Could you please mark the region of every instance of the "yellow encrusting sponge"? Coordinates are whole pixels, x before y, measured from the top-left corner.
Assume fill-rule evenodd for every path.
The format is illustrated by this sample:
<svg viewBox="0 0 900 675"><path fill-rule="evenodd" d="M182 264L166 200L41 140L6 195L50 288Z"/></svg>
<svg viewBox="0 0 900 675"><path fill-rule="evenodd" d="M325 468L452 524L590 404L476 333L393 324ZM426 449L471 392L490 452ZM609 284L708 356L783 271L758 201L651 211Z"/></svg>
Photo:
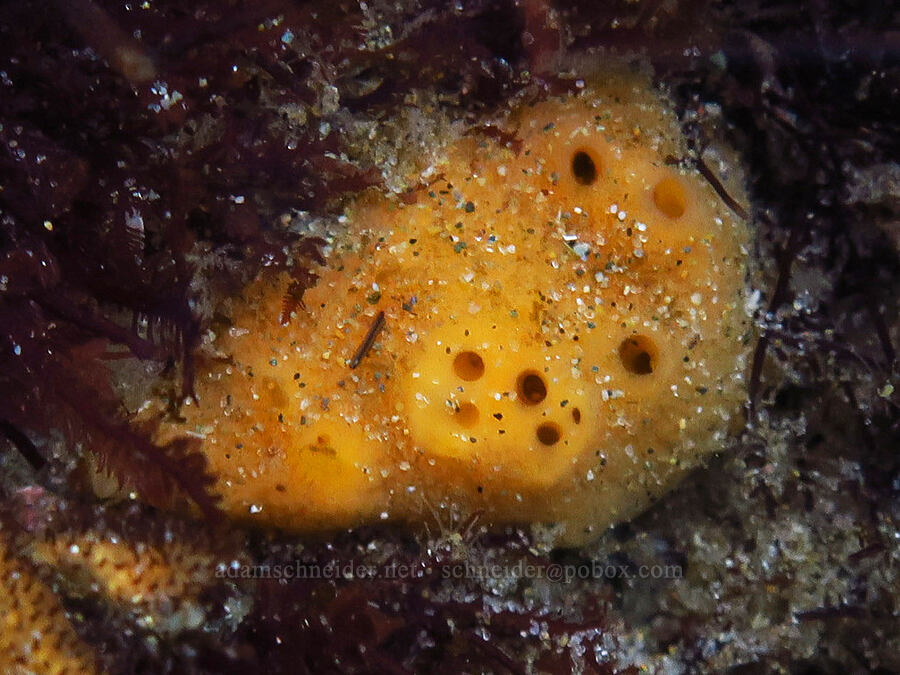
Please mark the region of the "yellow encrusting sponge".
<svg viewBox="0 0 900 675"><path fill-rule="evenodd" d="M70 595L77 597L98 595L111 605L130 612L142 626L158 633L174 633L198 628L206 618L201 595L215 583L220 557L200 540L187 542L173 541L163 545L129 540L112 533L64 531L31 543L27 552L32 561L55 569Z"/></svg>
<svg viewBox="0 0 900 675"><path fill-rule="evenodd" d="M730 418L740 411L747 343L744 304L746 230L699 174L666 160L686 154L676 121L642 78L615 76L602 86L519 109L509 119L510 143L468 135L451 143L443 161L424 172L431 183L401 200L369 191L347 208L347 233L335 240L318 283L303 296L306 309L281 326L278 312L289 281L285 276L263 275L223 309L228 316L205 349L197 380L197 400L166 433L200 433L226 509L236 517L265 525L301 530L341 527L376 519L420 520L437 505L481 509L496 523L558 522L566 525L565 541L576 543L645 507L705 454L722 447Z"/></svg>
<svg viewBox="0 0 900 675"><path fill-rule="evenodd" d="M0 673L39 673L49 675L87 675L101 672L90 646L79 637L66 615L66 610L52 588L41 580L33 567L16 553L12 535L0 528Z"/></svg>

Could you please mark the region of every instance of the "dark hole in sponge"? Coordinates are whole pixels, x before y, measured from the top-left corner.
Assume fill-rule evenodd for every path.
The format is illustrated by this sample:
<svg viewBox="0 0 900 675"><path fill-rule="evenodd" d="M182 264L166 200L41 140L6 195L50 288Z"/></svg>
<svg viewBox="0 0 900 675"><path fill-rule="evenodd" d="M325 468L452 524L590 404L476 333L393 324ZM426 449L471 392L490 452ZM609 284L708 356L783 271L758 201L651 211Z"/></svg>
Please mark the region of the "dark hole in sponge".
<svg viewBox="0 0 900 675"><path fill-rule="evenodd" d="M655 187L653 193L653 199L658 209L670 218L678 218L683 215L686 209L687 203L685 192L681 184L673 178L664 178Z"/></svg>
<svg viewBox="0 0 900 675"><path fill-rule="evenodd" d="M517 377L517 394L520 400L527 405L535 405L543 401L547 395L547 388L543 378L537 371L524 371Z"/></svg>
<svg viewBox="0 0 900 675"><path fill-rule="evenodd" d="M561 439L562 433L561 428L556 424L552 422L545 422L538 426L536 433L538 439L543 445L550 446L555 445Z"/></svg>
<svg viewBox="0 0 900 675"><path fill-rule="evenodd" d="M657 349L655 343L648 337L639 335L624 339L619 348L619 358L624 368L630 373L640 375L650 374L654 371L657 355Z"/></svg>
<svg viewBox="0 0 900 675"><path fill-rule="evenodd" d="M579 150L573 154L571 167L574 178L580 185L591 185L597 180L598 172L597 167L595 162L589 154L583 150Z"/></svg>
<svg viewBox="0 0 900 675"><path fill-rule="evenodd" d="M473 403L465 402L460 404L456 410L456 420L463 428L470 428L475 426L479 420L479 410Z"/></svg>
<svg viewBox="0 0 900 675"><path fill-rule="evenodd" d="M576 407L572 409L571 413L573 421L577 424L580 424L581 420L581 413L580 409Z"/></svg>
<svg viewBox="0 0 900 675"><path fill-rule="evenodd" d="M456 355L453 364L453 369L455 374L461 379L467 381L473 381L477 380L484 374L485 368L483 360L477 353L470 351L463 351Z"/></svg>

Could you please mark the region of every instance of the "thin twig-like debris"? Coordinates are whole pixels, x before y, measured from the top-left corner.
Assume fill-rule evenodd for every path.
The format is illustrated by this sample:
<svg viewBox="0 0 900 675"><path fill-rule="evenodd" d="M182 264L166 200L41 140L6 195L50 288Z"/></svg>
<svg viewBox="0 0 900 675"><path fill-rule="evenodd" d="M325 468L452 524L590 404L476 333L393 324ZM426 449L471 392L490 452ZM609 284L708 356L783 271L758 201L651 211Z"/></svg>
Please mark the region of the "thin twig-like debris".
<svg viewBox="0 0 900 675"><path fill-rule="evenodd" d="M737 215L744 220L749 220L749 215L745 209L731 196L718 178L701 157L696 158L696 167L701 174L713 188L726 205Z"/></svg>
<svg viewBox="0 0 900 675"><path fill-rule="evenodd" d="M380 311L375 320L369 329L364 339L349 363L350 369L355 369L365 357L371 349L378 335L384 326L385 320L385 311Z"/></svg>

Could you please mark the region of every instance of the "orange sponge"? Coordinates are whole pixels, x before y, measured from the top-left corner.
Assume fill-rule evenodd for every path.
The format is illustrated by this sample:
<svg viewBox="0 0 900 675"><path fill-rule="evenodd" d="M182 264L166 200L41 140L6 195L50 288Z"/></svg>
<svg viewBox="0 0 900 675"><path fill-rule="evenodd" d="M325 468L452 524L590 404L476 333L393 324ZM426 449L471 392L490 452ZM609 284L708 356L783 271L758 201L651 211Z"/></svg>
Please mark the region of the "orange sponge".
<svg viewBox="0 0 900 675"><path fill-rule="evenodd" d="M52 589L40 580L30 565L13 553L13 542L6 532L0 530L0 620L0 673L40 673L50 675L62 675L91 674L99 672L92 649L80 639L67 617L64 607Z"/></svg>
<svg viewBox="0 0 900 675"><path fill-rule="evenodd" d="M221 559L214 550L197 540L188 543L176 541L161 544L128 540L111 532L93 531L60 532L31 543L27 552L34 562L55 568L72 596L100 595L111 604L135 614L141 625L158 633L173 633L200 627L206 618L201 595L214 584Z"/></svg>
<svg viewBox="0 0 900 675"><path fill-rule="evenodd" d="M295 530L331 528L377 519L419 520L434 505L483 510L494 523L554 522L565 525L564 541L576 543L645 507L706 453L722 448L729 422L741 409L746 351L744 299L746 231L697 172L667 161L686 154L676 121L642 78L623 76L580 93L521 108L507 122L515 141L503 143L470 135L452 142L443 161L426 171L432 182L402 201L371 191L347 208L347 232L334 241L317 285L304 294L305 310L281 326L279 312L289 279L262 275L225 308L230 320L216 329L213 357L200 364L197 400L168 432L200 434L226 510L239 519Z"/></svg>

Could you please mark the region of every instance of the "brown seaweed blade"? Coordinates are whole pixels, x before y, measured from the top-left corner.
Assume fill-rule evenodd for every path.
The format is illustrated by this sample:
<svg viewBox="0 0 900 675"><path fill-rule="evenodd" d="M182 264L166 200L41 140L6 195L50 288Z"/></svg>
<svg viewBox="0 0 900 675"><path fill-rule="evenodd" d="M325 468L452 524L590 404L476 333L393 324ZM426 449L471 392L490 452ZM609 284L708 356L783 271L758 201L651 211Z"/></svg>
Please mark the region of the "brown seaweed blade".
<svg viewBox="0 0 900 675"><path fill-rule="evenodd" d="M292 280L282 301L282 308L279 319L282 325L288 324L291 319L291 315L299 309L304 310L303 296L306 290L312 287L318 279L318 275L310 269L312 266L325 264L325 259L321 251L327 242L323 239L316 237L308 237L299 242L295 247L295 254L297 258L289 270Z"/></svg>
<svg viewBox="0 0 900 675"><path fill-rule="evenodd" d="M217 498L208 491L215 479L205 472L206 461L199 449L198 439L180 438L161 446L152 442L147 435L129 424L101 411L100 407L86 407L84 402L97 399L97 391L72 378L67 378L59 395L66 405L60 420L70 439L81 441L87 450L98 458L100 467L111 473L119 482L140 494L142 498L156 505L165 506L184 499L192 501L208 520L217 522L222 517L216 505Z"/></svg>
<svg viewBox="0 0 900 675"><path fill-rule="evenodd" d="M179 438L163 447L154 444L146 430L136 429L121 417L121 405L109 381L108 372L103 362L108 342L101 338L87 338L71 326L59 328L46 320L38 306L18 307L0 305L0 318L5 329L3 350L0 354L6 367L0 375L0 418L18 435L24 429L62 429L72 445L79 444L98 457L100 465L110 471L118 480L154 503L167 504L186 499L194 503L205 516L215 520L219 514L215 499L208 491L214 479L205 472L205 459L197 450L197 440ZM75 343L65 342L77 335Z"/></svg>

